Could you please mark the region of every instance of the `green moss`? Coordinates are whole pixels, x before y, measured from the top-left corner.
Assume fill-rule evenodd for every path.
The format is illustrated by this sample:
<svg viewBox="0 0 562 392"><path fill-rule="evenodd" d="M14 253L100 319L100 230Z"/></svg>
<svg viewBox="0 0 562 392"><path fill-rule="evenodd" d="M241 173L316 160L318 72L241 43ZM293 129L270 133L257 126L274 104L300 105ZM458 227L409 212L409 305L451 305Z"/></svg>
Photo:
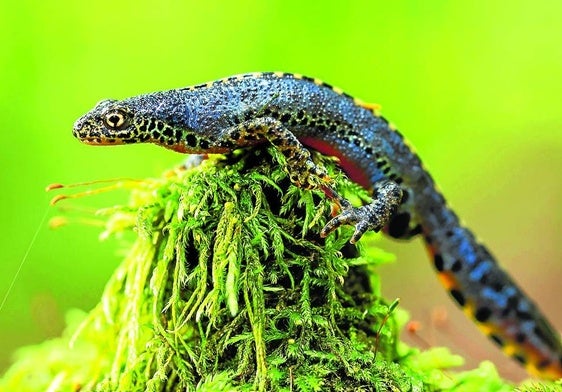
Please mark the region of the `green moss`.
<svg viewBox="0 0 562 392"><path fill-rule="evenodd" d="M125 185L131 190L130 205L99 211L107 220L105 236L133 231L137 239L107 285L99 305L88 314L70 312L67 330L61 338L18 351L16 361L0 382L3 390L98 391L174 391L179 390L224 391L275 390L283 391L372 390L412 391L456 389L467 390L485 380L490 391L510 390L489 364L457 377L441 370L461 364L463 360L440 348L421 353L398 342L399 330L406 320L403 312L396 308L397 302L382 299L375 267L392 257L375 247L373 234L361 241L369 246L359 250L347 242L353 230L347 227L323 240L317 235L330 215L330 205L321 191L306 191L291 185L277 161L283 160L272 147L207 160L201 166L160 178ZM357 200L369 198L365 191L334 173L334 162L321 158L343 192Z"/></svg>

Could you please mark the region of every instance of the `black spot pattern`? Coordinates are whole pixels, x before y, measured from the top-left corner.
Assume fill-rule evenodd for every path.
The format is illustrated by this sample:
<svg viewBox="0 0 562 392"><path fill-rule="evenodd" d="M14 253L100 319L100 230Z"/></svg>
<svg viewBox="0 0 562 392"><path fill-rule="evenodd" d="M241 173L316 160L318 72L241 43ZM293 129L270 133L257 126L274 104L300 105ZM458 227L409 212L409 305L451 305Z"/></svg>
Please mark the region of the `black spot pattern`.
<svg viewBox="0 0 562 392"><path fill-rule="evenodd" d="M528 312L524 311L521 311L517 310L516 315L517 313L517 317L521 320L532 320L533 318L532 314Z"/></svg>
<svg viewBox="0 0 562 392"><path fill-rule="evenodd" d="M190 147L196 147L197 145L197 141L196 137L192 134L187 134L185 137L185 144Z"/></svg>
<svg viewBox="0 0 562 392"><path fill-rule="evenodd" d="M527 363L527 359L523 356L520 354L517 354L513 355L513 357L515 360L521 364L525 365Z"/></svg>
<svg viewBox="0 0 562 392"><path fill-rule="evenodd" d="M174 136L174 132L172 128L171 127L167 127L163 130L162 134L168 138L173 138Z"/></svg>
<svg viewBox="0 0 562 392"><path fill-rule="evenodd" d="M457 259L452 265L451 267L451 271L456 273L461 271L463 265L461 261Z"/></svg>
<svg viewBox="0 0 562 392"><path fill-rule="evenodd" d="M450 292L451 295L455 300L461 307L465 307L464 306L466 302L463 293L458 290L454 289L451 289Z"/></svg>
<svg viewBox="0 0 562 392"><path fill-rule="evenodd" d="M517 308L519 304L519 298L515 296L513 296L508 298L507 303L505 307L502 311L501 315L504 317L508 316L511 312L516 312Z"/></svg>
<svg viewBox="0 0 562 392"><path fill-rule="evenodd" d="M555 347L559 343L558 342L554 336L552 336L545 331L544 321L540 320L537 325L533 328L533 330L536 336L546 345L550 347Z"/></svg>
<svg viewBox="0 0 562 392"><path fill-rule="evenodd" d="M520 332L515 335L515 339L517 343L521 343L525 342L526 338L526 335L524 333Z"/></svg>
<svg viewBox="0 0 562 392"><path fill-rule="evenodd" d="M547 367L547 366L551 364L551 360L547 359L544 359L542 360L536 364L536 367L539 369L543 369Z"/></svg>
<svg viewBox="0 0 562 392"><path fill-rule="evenodd" d="M498 346L503 347L504 345L504 341L498 336L494 334L489 335L490 339L494 341Z"/></svg>
<svg viewBox="0 0 562 392"><path fill-rule="evenodd" d="M410 213L404 212L395 215L390 222L388 228L388 234L395 238L402 238L408 233L410 220Z"/></svg>
<svg viewBox="0 0 562 392"><path fill-rule="evenodd" d="M434 264L437 271L442 272L444 269L444 261L441 255L439 254L435 254L434 257Z"/></svg>
<svg viewBox="0 0 562 392"><path fill-rule="evenodd" d="M482 308L478 308L475 314L475 319L480 322L485 322L488 320L492 313L491 309L487 307L480 307Z"/></svg>

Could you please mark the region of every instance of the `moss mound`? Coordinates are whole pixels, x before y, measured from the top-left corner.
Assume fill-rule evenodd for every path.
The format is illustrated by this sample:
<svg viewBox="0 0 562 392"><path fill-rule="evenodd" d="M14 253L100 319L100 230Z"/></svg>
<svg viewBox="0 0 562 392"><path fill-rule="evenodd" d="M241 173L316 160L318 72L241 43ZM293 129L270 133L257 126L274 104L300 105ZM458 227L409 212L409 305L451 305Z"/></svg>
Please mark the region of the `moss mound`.
<svg viewBox="0 0 562 392"><path fill-rule="evenodd" d="M399 331L406 319L396 302L382 299L375 267L389 260L389 256L372 244L377 237L369 235L360 242L370 245L359 249L348 243L353 228L344 228L323 240L317 235L330 215L330 205L321 191L300 190L291 184L278 162L283 160L272 147L208 159L199 166L159 178L124 184L131 192L129 205L100 211L107 221L105 236L125 232L135 233L134 244L106 287L100 303L88 315L78 311L69 313L67 330L61 338L19 350L17 360L0 381L1 389L25 391L255 391L349 391L513 390L500 379L492 365L485 363L477 370L456 375L442 371L463 361L442 348L421 353L398 342ZM369 198L365 191L338 175L333 161L320 157L343 193L358 201Z"/></svg>

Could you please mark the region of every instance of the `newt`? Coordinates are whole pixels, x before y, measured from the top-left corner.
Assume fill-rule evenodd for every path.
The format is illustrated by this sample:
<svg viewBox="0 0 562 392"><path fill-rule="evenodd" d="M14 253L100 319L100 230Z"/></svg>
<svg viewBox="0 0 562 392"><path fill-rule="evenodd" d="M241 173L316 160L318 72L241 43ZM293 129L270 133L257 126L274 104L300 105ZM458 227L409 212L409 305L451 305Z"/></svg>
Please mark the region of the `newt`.
<svg viewBox="0 0 562 392"><path fill-rule="evenodd" d="M350 241L355 243L368 230L382 230L393 238L404 239L422 236L440 280L453 299L478 325L479 329L535 376L554 379L562 377L562 344L560 335L542 314L535 304L500 266L491 254L460 221L448 205L418 156L408 145L399 131L379 114L377 106L365 103L320 80L296 74L275 72L238 75L194 86L136 96L122 100L104 100L75 122L73 133L80 141L94 145L112 145L136 143L153 143L181 153L225 153L241 148L269 142L285 156L291 181L302 187L319 187L341 207L341 213L329 221L319 235L326 236L341 225L355 225L355 231ZM372 192L373 202L356 208L335 191L325 171L313 162L308 148L337 157L343 170L351 179Z"/></svg>

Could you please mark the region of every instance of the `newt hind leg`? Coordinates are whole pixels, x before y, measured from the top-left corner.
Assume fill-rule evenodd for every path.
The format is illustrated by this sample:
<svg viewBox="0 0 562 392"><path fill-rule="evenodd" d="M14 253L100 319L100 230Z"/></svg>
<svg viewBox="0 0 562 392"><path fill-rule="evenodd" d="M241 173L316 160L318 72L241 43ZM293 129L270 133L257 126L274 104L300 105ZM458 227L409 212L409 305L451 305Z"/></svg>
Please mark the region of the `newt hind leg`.
<svg viewBox="0 0 562 392"><path fill-rule="evenodd" d="M321 232L321 236L324 237L342 225L355 225L355 231L350 240L351 244L357 242L366 231L371 230L378 232L391 221L402 201L403 192L400 186L393 181L383 180L375 185L374 200L369 204L359 207L354 207L345 199L339 197L338 201L342 208L343 212L328 222Z"/></svg>

